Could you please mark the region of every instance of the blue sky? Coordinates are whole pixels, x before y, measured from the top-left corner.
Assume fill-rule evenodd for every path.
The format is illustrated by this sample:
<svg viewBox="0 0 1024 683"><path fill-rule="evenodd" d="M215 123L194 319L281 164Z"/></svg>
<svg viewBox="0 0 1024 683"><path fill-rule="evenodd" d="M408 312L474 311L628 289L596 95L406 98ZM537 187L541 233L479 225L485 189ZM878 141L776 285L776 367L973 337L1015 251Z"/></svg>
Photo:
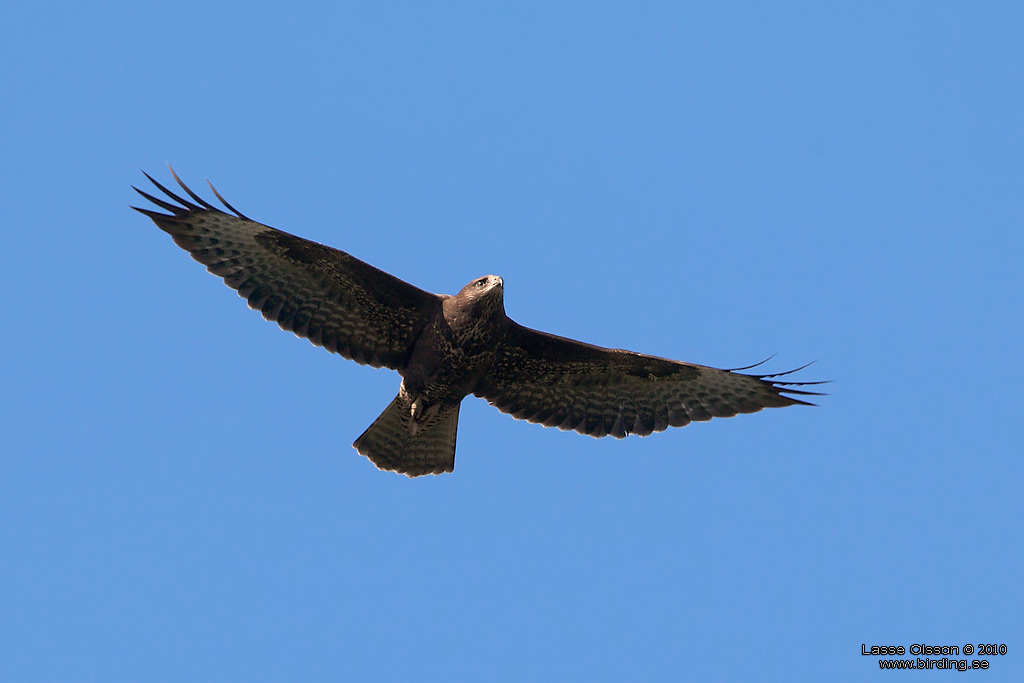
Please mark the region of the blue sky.
<svg viewBox="0 0 1024 683"><path fill-rule="evenodd" d="M1024 11L1018 3L465 3L179 3L27 4L4 9L0 116L5 247L0 254L6 299L0 401L0 676L6 680L865 680L878 671L878 658L861 656L861 645L1007 643L1009 655L991 658L986 680L1022 680L1021 348ZM396 394L399 377L335 357L268 324L129 206L143 169L168 182L167 161L198 190L208 176L235 206L255 219L343 249L428 290L451 293L483 273L504 277L508 315L526 325L594 343L729 368L777 355L767 367L779 371L817 360L802 376L833 381L819 407L772 410L640 438L598 440L515 421L474 398L463 403L455 474L413 480L377 471L349 446Z"/></svg>

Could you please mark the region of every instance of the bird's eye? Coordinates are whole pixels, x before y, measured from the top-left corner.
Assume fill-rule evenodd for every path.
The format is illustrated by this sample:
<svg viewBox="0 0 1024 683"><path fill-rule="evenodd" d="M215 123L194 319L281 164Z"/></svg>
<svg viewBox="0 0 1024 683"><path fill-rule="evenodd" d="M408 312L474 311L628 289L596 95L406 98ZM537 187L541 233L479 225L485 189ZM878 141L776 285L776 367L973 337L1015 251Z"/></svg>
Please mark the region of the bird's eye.
<svg viewBox="0 0 1024 683"><path fill-rule="evenodd" d="M477 287L486 285L486 278L482 278L478 280L477 279L476 283Z"/></svg>

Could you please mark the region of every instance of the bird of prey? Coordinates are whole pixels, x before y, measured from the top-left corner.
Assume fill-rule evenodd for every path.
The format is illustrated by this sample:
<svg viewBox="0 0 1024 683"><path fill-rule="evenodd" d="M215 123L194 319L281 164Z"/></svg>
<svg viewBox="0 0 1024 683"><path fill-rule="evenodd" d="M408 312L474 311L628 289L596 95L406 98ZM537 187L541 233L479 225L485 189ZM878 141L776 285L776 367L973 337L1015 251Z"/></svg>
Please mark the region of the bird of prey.
<svg viewBox="0 0 1024 683"><path fill-rule="evenodd" d="M354 448L380 469L415 476L453 471L459 411L462 399L472 393L514 418L597 437L644 436L692 422L798 404L811 405L795 396L821 395L804 387L818 382L788 382L791 372L768 375L740 374L754 366L726 370L600 347L524 327L506 316L502 278L489 275L472 280L455 296L429 293L336 249L257 223L236 210L210 185L229 213L215 207L188 188L171 168L172 175L188 198L181 197L145 174L166 199L133 189L168 214L135 206L212 274L220 277L265 318L323 348L359 363L398 371L403 379L396 398L354 443Z"/></svg>

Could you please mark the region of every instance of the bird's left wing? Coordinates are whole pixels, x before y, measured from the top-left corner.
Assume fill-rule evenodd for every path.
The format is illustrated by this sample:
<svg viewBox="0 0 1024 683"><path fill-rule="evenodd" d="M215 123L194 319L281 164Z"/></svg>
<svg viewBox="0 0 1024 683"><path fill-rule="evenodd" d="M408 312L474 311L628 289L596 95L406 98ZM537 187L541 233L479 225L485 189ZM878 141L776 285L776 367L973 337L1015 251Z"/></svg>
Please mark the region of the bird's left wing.
<svg viewBox="0 0 1024 683"><path fill-rule="evenodd" d="M786 374L752 375L659 358L629 351L608 349L526 328L513 322L491 368L472 393L515 418L599 437L609 435L620 439L629 434L647 435L674 426L777 407L808 403L784 394L815 395L798 387L816 382L771 381Z"/></svg>
<svg viewBox="0 0 1024 683"><path fill-rule="evenodd" d="M416 337L441 307L442 297L420 289L339 250L252 221L233 208L213 189L214 193L234 215L225 212L206 202L174 176L193 202L175 194L145 174L150 181L172 201L167 201L134 188L144 197L169 213L138 208L212 273L220 277L264 317L326 349L365 365L398 369L405 365Z"/></svg>

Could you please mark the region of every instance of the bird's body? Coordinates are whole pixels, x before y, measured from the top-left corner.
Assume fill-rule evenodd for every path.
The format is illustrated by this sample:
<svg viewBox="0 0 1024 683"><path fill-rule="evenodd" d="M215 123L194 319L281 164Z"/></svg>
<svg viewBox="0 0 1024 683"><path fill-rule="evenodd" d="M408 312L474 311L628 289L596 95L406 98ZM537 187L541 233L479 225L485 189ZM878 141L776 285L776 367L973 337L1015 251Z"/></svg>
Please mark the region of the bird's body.
<svg viewBox="0 0 1024 683"><path fill-rule="evenodd" d="M414 342L408 363L398 370L403 379L398 395L386 411L354 444L355 448L379 466L414 475L449 471L453 466L459 409L462 399L469 395L492 364L509 321L504 311L501 278L488 276L468 283L458 295L444 298L439 311L434 315Z"/></svg>
<svg viewBox="0 0 1024 683"><path fill-rule="evenodd" d="M781 375L750 375L595 346L525 328L505 315L503 281L493 274L472 281L454 296L430 294L343 252L255 222L235 210L214 191L234 216L213 207L173 176L193 201L186 200L149 178L175 204L138 191L169 214L139 208L195 258L249 301L249 305L286 330L357 362L397 370L403 379L397 397L353 445L379 467L413 476L453 470L460 401L472 393L514 417L595 436L646 435L675 425L807 402L783 394L812 395L798 386L815 383L779 381Z"/></svg>
<svg viewBox="0 0 1024 683"><path fill-rule="evenodd" d="M440 313L432 319L414 343L409 363L399 371L403 379L403 385L411 395L422 398L427 404L453 401L457 403L471 392L493 362L498 345L510 322L505 313L503 302L503 281L495 276L487 276L469 283L459 294L444 299Z"/></svg>

